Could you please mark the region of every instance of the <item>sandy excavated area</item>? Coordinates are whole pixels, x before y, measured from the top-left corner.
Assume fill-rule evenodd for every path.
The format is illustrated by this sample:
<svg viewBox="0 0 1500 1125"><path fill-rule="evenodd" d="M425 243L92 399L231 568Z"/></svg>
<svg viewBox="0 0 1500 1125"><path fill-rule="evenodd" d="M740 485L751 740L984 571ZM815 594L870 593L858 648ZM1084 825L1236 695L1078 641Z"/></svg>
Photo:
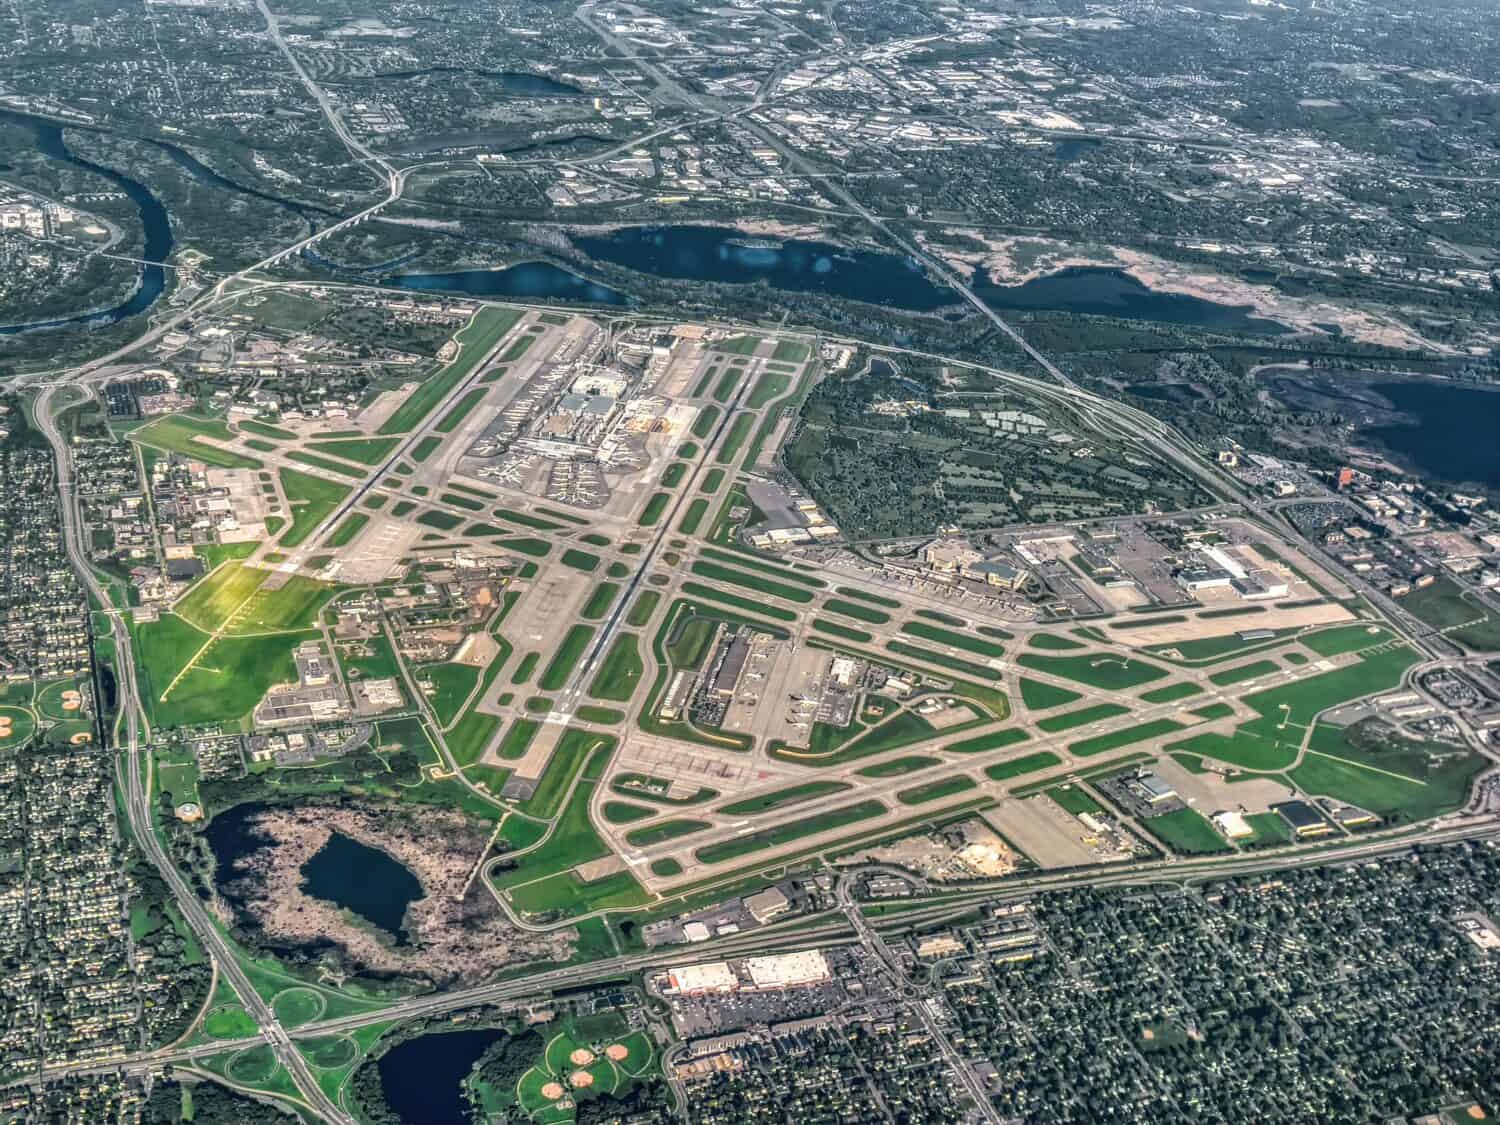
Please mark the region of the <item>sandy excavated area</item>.
<svg viewBox="0 0 1500 1125"><path fill-rule="evenodd" d="M368 970L429 978L438 983L474 984L511 964L567 958L577 932L530 934L514 929L477 882L462 902L455 902L471 867L487 843L487 833L456 812L428 809L348 808L308 805L269 808L250 822L270 842L237 865L235 881L226 890L243 899L241 910L276 943L299 945L326 939L339 945L355 963ZM405 944L303 890L302 866L326 844L335 831L396 858L414 874L425 894L408 907L403 924L408 940ZM217 896L214 905L222 920L231 921L236 910Z"/></svg>
<svg viewBox="0 0 1500 1125"><path fill-rule="evenodd" d="M1273 289L1199 267L1183 265L1134 250L1104 246L1076 246L1059 241L1030 237L984 237L982 232L955 228L950 233L985 243L986 251L960 248L921 239L923 247L953 266L968 269L982 265L991 279L998 285L1017 285L1071 267L1102 267L1123 270L1142 284L1159 291L1178 293L1226 305L1249 306L1256 315L1284 323L1300 331L1325 334L1318 324L1337 324L1349 338L1389 347L1450 351L1396 320L1338 304L1289 297ZM1027 264L1023 266L1017 261L1017 251L1025 252Z"/></svg>

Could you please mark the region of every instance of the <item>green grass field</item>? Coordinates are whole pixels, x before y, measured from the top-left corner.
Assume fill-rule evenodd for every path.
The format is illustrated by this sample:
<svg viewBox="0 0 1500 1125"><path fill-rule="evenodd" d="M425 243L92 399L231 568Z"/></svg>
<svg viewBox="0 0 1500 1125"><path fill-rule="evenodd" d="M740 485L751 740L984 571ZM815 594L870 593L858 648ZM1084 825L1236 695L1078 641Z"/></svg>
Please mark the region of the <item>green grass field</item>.
<svg viewBox="0 0 1500 1125"><path fill-rule="evenodd" d="M841 598L830 597L823 604L824 610L873 624L885 624L891 620L890 615L875 609ZM839 589L839 593L846 593L845 589Z"/></svg>
<svg viewBox="0 0 1500 1125"><path fill-rule="evenodd" d="M133 430L129 435L132 440L218 467L256 469L263 467L261 461L232 451L219 448L197 439L206 437L222 441L233 441L237 437L223 422L189 415L169 415Z"/></svg>
<svg viewBox="0 0 1500 1125"><path fill-rule="evenodd" d="M391 437L384 438L368 438L332 441L318 441L307 443L309 449L370 466L378 464L387 459L397 446L399 439Z"/></svg>
<svg viewBox="0 0 1500 1125"><path fill-rule="evenodd" d="M905 805L912 806L928 803L971 790L979 784L972 778L964 775L955 775L899 791L896 795L898 801Z"/></svg>
<svg viewBox="0 0 1500 1125"><path fill-rule="evenodd" d="M1160 703L1173 702L1200 694L1204 691L1200 686L1194 683L1183 681L1142 693L1140 697L1143 702L1152 703Z"/></svg>
<svg viewBox="0 0 1500 1125"><path fill-rule="evenodd" d="M726 815L737 816L756 815L773 810L787 807L848 790L852 787L848 783L833 781L812 781L722 806L716 811Z"/></svg>
<svg viewBox="0 0 1500 1125"><path fill-rule="evenodd" d="M517 310L487 306L480 309L472 320L453 337L461 347L456 359L427 378L400 405L380 428L380 433L386 435L406 433L416 428L449 392L471 373L502 337L518 322L522 314Z"/></svg>
<svg viewBox="0 0 1500 1125"><path fill-rule="evenodd" d="M271 575L271 571L229 562L201 579L173 605L174 612L198 628L212 633L224 627L236 613Z"/></svg>
<svg viewBox="0 0 1500 1125"><path fill-rule="evenodd" d="M888 810L878 800L870 799L796 821L787 822L769 829L698 848L694 854L700 862L711 864L724 862L767 849L784 845L820 833L836 830L882 814Z"/></svg>
<svg viewBox="0 0 1500 1125"><path fill-rule="evenodd" d="M1031 734L1020 728L1010 728L991 732L957 742L948 744L943 747L944 751L963 753L979 753L1015 745L1029 740Z"/></svg>
<svg viewBox="0 0 1500 1125"><path fill-rule="evenodd" d="M1044 710L1074 702L1083 697L1080 692L1043 682L1021 677L1019 683L1023 703L1029 710Z"/></svg>
<svg viewBox="0 0 1500 1125"><path fill-rule="evenodd" d="M1210 674L1209 680L1217 686L1227 686L1277 672L1280 667L1272 660L1258 660Z"/></svg>
<svg viewBox="0 0 1500 1125"><path fill-rule="evenodd" d="M940 759L917 754L889 760L856 770L858 776L876 779L903 776L942 764Z"/></svg>
<svg viewBox="0 0 1500 1125"><path fill-rule="evenodd" d="M1157 719L1069 744L1068 750L1077 757L1088 757L1146 740L1160 738L1184 729L1182 725L1169 719Z"/></svg>
<svg viewBox="0 0 1500 1125"><path fill-rule="evenodd" d="M609 610L620 590L620 586L616 583L610 582L601 582L592 592L580 613L583 618L590 621L602 619Z"/></svg>
<svg viewBox="0 0 1500 1125"><path fill-rule="evenodd" d="M716 562L700 560L692 563L690 569L695 575L712 580L742 587L756 593L780 598L797 603L807 603L812 601L815 595L805 587L775 580L765 575L744 570L731 569Z"/></svg>
<svg viewBox="0 0 1500 1125"><path fill-rule="evenodd" d="M1063 713L1046 717L1037 721L1038 728L1049 733L1055 733L1127 713L1129 709L1119 704L1106 703L1094 705Z"/></svg>
<svg viewBox="0 0 1500 1125"><path fill-rule="evenodd" d="M1003 645L968 634L957 632L931 624L913 621L902 625L901 632L930 641L957 648L983 656L998 658L1003 656L1005 651Z"/></svg>
<svg viewBox="0 0 1500 1125"><path fill-rule="evenodd" d="M631 846L646 847L676 839L708 829L711 825L705 821L689 818L675 818L662 821L652 825L627 832L625 838Z"/></svg>
<svg viewBox="0 0 1500 1125"><path fill-rule="evenodd" d="M695 582L684 582L681 587L683 592L692 596L720 603L747 612L786 622L796 622L797 614L793 611L773 604L721 590L717 587Z"/></svg>
<svg viewBox="0 0 1500 1125"><path fill-rule="evenodd" d="M1183 808L1163 815L1141 818L1139 823L1176 853L1187 855L1213 854L1231 850L1229 845L1204 816L1192 808Z"/></svg>
<svg viewBox="0 0 1500 1125"><path fill-rule="evenodd" d="M754 413L741 413L735 416L715 457L717 463L723 465L731 464L742 449L756 420Z"/></svg>
<svg viewBox="0 0 1500 1125"><path fill-rule="evenodd" d="M576 623L571 627L538 681L538 686L544 691L557 691L563 687L584 653L595 632L595 626Z"/></svg>
<svg viewBox="0 0 1500 1125"><path fill-rule="evenodd" d="M1159 666L1110 654L1103 655L1051 656L1027 652L1017 657L1017 662L1025 667L1101 689L1118 691L1142 685L1167 676L1167 671Z"/></svg>
<svg viewBox="0 0 1500 1125"><path fill-rule="evenodd" d="M1039 751L1016 759L986 767L985 773L990 779L998 781L1007 780L1061 764L1062 759L1050 751Z"/></svg>
<svg viewBox="0 0 1500 1125"><path fill-rule="evenodd" d="M593 698L625 703L629 701L637 691L644 672L644 665L640 657L637 635L629 633L621 633L616 637L589 688L589 695Z"/></svg>
<svg viewBox="0 0 1500 1125"><path fill-rule="evenodd" d="M350 487L289 469L283 468L277 473L291 509L292 525L280 536L279 543L283 548L299 546L317 527L321 525L350 492Z"/></svg>

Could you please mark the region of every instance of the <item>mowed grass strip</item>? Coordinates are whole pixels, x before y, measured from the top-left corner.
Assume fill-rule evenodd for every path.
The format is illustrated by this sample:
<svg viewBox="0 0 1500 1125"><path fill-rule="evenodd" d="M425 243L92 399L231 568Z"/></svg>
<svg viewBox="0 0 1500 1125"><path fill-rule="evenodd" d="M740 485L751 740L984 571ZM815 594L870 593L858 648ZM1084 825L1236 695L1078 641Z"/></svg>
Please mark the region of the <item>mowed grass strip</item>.
<svg viewBox="0 0 1500 1125"><path fill-rule="evenodd" d="M1006 780L1062 764L1062 759L1053 752L1043 750L1005 762L986 767L984 772L990 779L998 781Z"/></svg>
<svg viewBox="0 0 1500 1125"><path fill-rule="evenodd" d="M690 568L693 573L702 577L739 586L754 592L802 604L810 603L815 597L813 592L801 586L775 580L763 575L740 570L734 570L713 561L698 560L692 563Z"/></svg>
<svg viewBox="0 0 1500 1125"><path fill-rule="evenodd" d="M946 751L961 753L980 753L1003 748L1028 741L1031 736L1026 730L1017 727L993 731L956 742L947 744L942 748Z"/></svg>
<svg viewBox="0 0 1500 1125"><path fill-rule="evenodd" d="M715 459L718 464L727 464L732 463L743 447L756 418L753 413L741 413L735 417L716 455Z"/></svg>
<svg viewBox="0 0 1500 1125"><path fill-rule="evenodd" d="M899 791L896 796L901 803L910 806L927 803L974 789L978 783L972 778L965 775L955 775Z"/></svg>
<svg viewBox="0 0 1500 1125"><path fill-rule="evenodd" d="M267 570L230 563L222 566L198 582L172 607L176 613L195 627L211 633L224 627L236 611L240 609L272 573Z"/></svg>
<svg viewBox="0 0 1500 1125"><path fill-rule="evenodd" d="M656 526L671 500L671 493L663 491L653 494L646 504L637 522L639 526L646 527Z"/></svg>
<svg viewBox="0 0 1500 1125"><path fill-rule="evenodd" d="M1049 733L1053 733L1070 729L1104 719L1128 713L1128 708L1119 704L1103 703L1048 717L1036 721L1038 728Z"/></svg>
<svg viewBox="0 0 1500 1125"><path fill-rule="evenodd" d="M857 643L868 644L873 638L870 633L821 618L814 618L811 623L813 629Z"/></svg>
<svg viewBox="0 0 1500 1125"><path fill-rule="evenodd" d="M843 596L863 601L893 609L901 608L901 603L897 600L853 587L837 587L835 592Z"/></svg>
<svg viewBox="0 0 1500 1125"><path fill-rule="evenodd" d="M812 781L721 806L717 811L723 815L738 816L755 815L791 806L849 790L852 786L848 783L835 781Z"/></svg>
<svg viewBox="0 0 1500 1125"><path fill-rule="evenodd" d="M1146 662L1111 654L1094 654L1071 656L1050 656L1027 652L1017 658L1018 663L1030 669L1106 690L1120 690L1142 685L1167 676L1167 669Z"/></svg>
<svg viewBox="0 0 1500 1125"><path fill-rule="evenodd" d="M820 578L802 572L785 563L765 559L749 553L709 547L704 547L700 554L705 558L751 570L755 570L818 589L826 587L826 582Z"/></svg>
<svg viewBox="0 0 1500 1125"><path fill-rule="evenodd" d="M329 547L340 547L346 545L365 527L369 520L369 516L363 513L356 512L345 518L326 542Z"/></svg>
<svg viewBox="0 0 1500 1125"><path fill-rule="evenodd" d="M310 442L307 448L336 457L354 461L370 466L378 464L387 459L398 443L399 439L392 437Z"/></svg>
<svg viewBox="0 0 1500 1125"><path fill-rule="evenodd" d="M293 449L285 451L284 456L289 459L352 479L361 479L368 475L367 470L348 464L310 453L303 450Z"/></svg>
<svg viewBox="0 0 1500 1125"><path fill-rule="evenodd" d="M316 529L349 494L350 486L330 481L294 470L282 468L278 475L291 510L292 525L280 536L279 544L284 547L297 547Z"/></svg>
<svg viewBox="0 0 1500 1125"><path fill-rule="evenodd" d="M800 820L788 822L769 829L698 848L694 854L700 862L711 864L719 863L790 843L821 833L832 831L882 815L889 810L879 800L869 799Z"/></svg>
<svg viewBox="0 0 1500 1125"><path fill-rule="evenodd" d="M823 610L872 624L885 624L891 620L890 615L881 611L837 597L830 597L823 604Z"/></svg>
<svg viewBox="0 0 1500 1125"><path fill-rule="evenodd" d="M967 634L925 623L913 621L904 624L899 628L902 633L953 647L984 656L998 658L1004 655L1006 649L1000 644Z"/></svg>
<svg viewBox="0 0 1500 1125"><path fill-rule="evenodd" d="M717 588L694 582L684 582L681 589L685 594L717 602L760 615L788 622L794 622L798 616L795 612L776 605L762 602L723 591Z"/></svg>
<svg viewBox="0 0 1500 1125"><path fill-rule="evenodd" d="M625 703L632 698L639 686L645 670L640 654L637 634L621 633L613 642L589 689L589 695L593 698Z"/></svg>
<svg viewBox="0 0 1500 1125"><path fill-rule="evenodd" d="M620 590L620 586L613 582L601 582L595 588L581 611L580 616L589 621L595 621L601 619L608 612Z"/></svg>
<svg viewBox="0 0 1500 1125"><path fill-rule="evenodd" d="M460 346L459 357L423 381L392 414L380 428L379 433L385 435L406 433L416 428L449 392L470 374L495 345L519 320L522 313L516 310L486 306L478 311L468 325L453 337Z"/></svg>
<svg viewBox="0 0 1500 1125"><path fill-rule="evenodd" d="M595 626L575 623L570 629L537 684L543 691L557 691L563 687L586 649L595 632Z"/></svg>
<svg viewBox="0 0 1500 1125"><path fill-rule="evenodd" d="M709 822L687 818L676 818L659 822L655 824L628 832L625 836L626 842L632 846L643 847L649 846L696 833L712 827Z"/></svg>
<svg viewBox="0 0 1500 1125"><path fill-rule="evenodd" d="M228 468L260 468L262 464L259 460L231 451L218 448L198 438L207 438L228 442L235 441L237 436L222 421L186 415L168 415L130 432L131 438L162 449L202 461L206 464Z"/></svg>
<svg viewBox="0 0 1500 1125"><path fill-rule="evenodd" d="M1169 719L1158 719L1069 744L1068 751L1079 757L1088 757L1124 746L1178 732L1184 729L1181 724Z"/></svg>
<svg viewBox="0 0 1500 1125"><path fill-rule="evenodd" d="M934 650L898 641L888 641L885 646L889 651L905 657L952 670L975 678L996 681L1002 679L1002 674L994 668Z"/></svg>

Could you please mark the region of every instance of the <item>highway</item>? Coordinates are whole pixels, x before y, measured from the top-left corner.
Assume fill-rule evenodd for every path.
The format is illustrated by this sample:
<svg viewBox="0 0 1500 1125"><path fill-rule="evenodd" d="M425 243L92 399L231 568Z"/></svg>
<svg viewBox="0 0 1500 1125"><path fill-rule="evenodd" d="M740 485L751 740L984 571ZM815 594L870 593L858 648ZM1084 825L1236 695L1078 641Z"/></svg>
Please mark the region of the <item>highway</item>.
<svg viewBox="0 0 1500 1125"><path fill-rule="evenodd" d="M144 712L139 699L131 637L123 613L116 609L90 566L85 548L70 450L57 425L54 400L57 388L48 386L39 393L34 410L37 425L55 451L64 546L76 572L109 619L116 648L116 670L119 687L120 717L127 734L116 763L123 801L132 836L172 891L177 907L257 1025L304 1098L325 1120L340 1125L355 1125L354 1119L330 1101L265 1000L256 992L225 939L166 852L154 828L149 751L142 747Z"/></svg>

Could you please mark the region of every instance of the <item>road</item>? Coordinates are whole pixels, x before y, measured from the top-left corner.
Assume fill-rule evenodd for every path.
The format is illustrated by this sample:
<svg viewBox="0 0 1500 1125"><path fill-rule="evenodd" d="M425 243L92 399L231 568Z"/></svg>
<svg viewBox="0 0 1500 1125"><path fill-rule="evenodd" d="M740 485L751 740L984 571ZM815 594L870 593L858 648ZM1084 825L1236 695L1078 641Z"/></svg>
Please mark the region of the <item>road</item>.
<svg viewBox="0 0 1500 1125"><path fill-rule="evenodd" d="M116 763L131 834L170 889L180 912L258 1026L278 1059L291 1076L302 1096L325 1120L340 1125L355 1125L354 1119L334 1104L323 1092L309 1067L277 1020L269 1005L255 990L227 942L165 850L155 830L151 797L149 750L141 745L145 716L139 698L131 636L122 613L113 607L109 596L87 561L70 451L54 417L56 387L43 388L33 408L38 426L55 451L64 547L75 570L110 621L116 648L116 670L119 687L120 719L127 733Z"/></svg>

